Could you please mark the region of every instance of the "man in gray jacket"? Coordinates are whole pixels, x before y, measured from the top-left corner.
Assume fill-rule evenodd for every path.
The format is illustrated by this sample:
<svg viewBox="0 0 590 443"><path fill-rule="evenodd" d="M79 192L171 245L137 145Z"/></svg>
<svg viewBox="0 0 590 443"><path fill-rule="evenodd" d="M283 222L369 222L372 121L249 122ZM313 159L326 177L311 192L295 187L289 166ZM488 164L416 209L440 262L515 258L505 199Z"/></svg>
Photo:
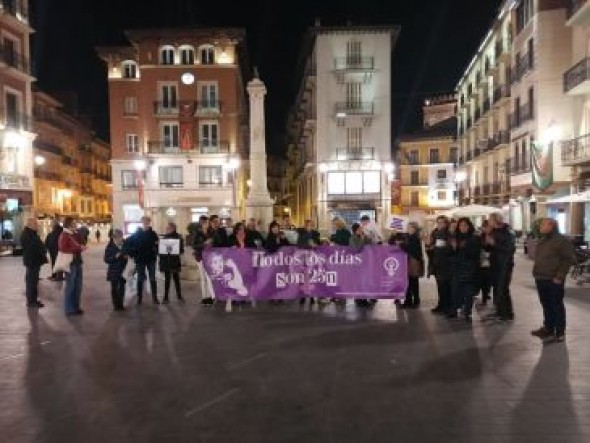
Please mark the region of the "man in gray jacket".
<svg viewBox="0 0 590 443"><path fill-rule="evenodd" d="M563 342L565 340L566 316L564 303L565 283L566 277L574 260L574 248L572 242L558 232L558 225L555 219L546 218L541 221L540 230L542 237L537 246L533 271L533 275L535 279L540 301L543 309L544 326L530 333L535 336L545 341Z"/></svg>

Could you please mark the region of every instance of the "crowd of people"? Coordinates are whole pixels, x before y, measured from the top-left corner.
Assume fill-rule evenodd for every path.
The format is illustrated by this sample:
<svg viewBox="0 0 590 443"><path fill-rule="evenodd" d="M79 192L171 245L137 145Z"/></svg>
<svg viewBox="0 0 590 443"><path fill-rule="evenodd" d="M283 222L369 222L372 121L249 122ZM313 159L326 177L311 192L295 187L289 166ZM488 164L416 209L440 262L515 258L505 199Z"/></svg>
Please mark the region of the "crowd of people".
<svg viewBox="0 0 590 443"><path fill-rule="evenodd" d="M475 297L481 296L481 305L487 305L490 300L494 310L482 319L505 324L515 319L510 289L516 249L516 236L500 213L492 215L477 229L469 218L454 220L441 216L437 218L435 230L424 236L417 222L410 222L405 233L394 232L385 241L374 222L367 215L349 228L342 219L333 220L333 234L327 239L323 239L311 220L306 220L301 228L294 227L287 216L281 222L273 221L264 233L260 228L260 223L253 219L232 225L216 216L201 216L192 237L192 247L200 275L201 305L214 305L215 295L203 263L203 250L222 247L265 249L269 253L275 253L282 247L292 245L309 249L324 244L347 246L360 250L367 245L388 243L397 246L407 253L408 285L405 299L399 308L414 309L420 306L420 277L435 277L438 302L431 312L452 319L460 317L471 323ZM114 311L124 310L124 300L130 259L137 279L137 304L142 305L145 283L148 279L153 304L168 303L172 281L179 302L183 302L180 275L185 244L174 223L167 223L165 234L161 237L152 229L150 217L142 217L142 227L126 239L120 229L111 230L104 255ZM88 231L76 228L72 217L65 217L63 226L56 222L44 244L38 236L36 220L30 218L22 236L26 274L27 307L42 308L37 289L40 268L50 260L53 272L51 280L64 280L64 307L66 315L82 315L81 300L83 272L83 252L87 249ZM573 244L558 233L556 220L544 219L540 226L542 238L538 244L533 272L544 315L544 325L531 333L539 338L563 341L565 332L564 283L574 256ZM161 254L157 248L161 238L179 242L178 254ZM157 264L164 277L164 294L161 302L158 297L156 271ZM354 300L359 307L370 307L377 301L359 298ZM62 256L68 259L65 267L56 266Z"/></svg>

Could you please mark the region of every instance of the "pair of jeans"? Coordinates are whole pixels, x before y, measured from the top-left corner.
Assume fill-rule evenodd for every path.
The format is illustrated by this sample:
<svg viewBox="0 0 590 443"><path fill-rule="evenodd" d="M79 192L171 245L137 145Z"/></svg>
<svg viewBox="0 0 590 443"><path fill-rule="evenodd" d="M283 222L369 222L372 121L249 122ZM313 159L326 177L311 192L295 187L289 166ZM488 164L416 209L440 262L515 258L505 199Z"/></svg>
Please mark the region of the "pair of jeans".
<svg viewBox="0 0 590 443"><path fill-rule="evenodd" d="M180 281L179 272L173 272L167 271L164 272L165 282L165 286L164 299L168 301L171 282L173 278L177 297L179 300L182 299Z"/></svg>
<svg viewBox="0 0 590 443"><path fill-rule="evenodd" d="M564 284L557 284L550 280L536 280L536 284L540 301L543 309L544 321L544 326L547 331L558 334L564 334L566 327L566 313L564 303L564 299L565 291Z"/></svg>
<svg viewBox="0 0 590 443"><path fill-rule="evenodd" d="M157 294L156 269L156 260L145 263L136 263L136 267L138 275L137 280L137 292L138 302L141 302L143 294L143 285L148 275L149 277L150 285L152 297L154 301L157 300ZM146 269L147 271L147 276L146 275Z"/></svg>
<svg viewBox="0 0 590 443"><path fill-rule="evenodd" d="M25 276L26 291L27 305L32 305L38 302L38 287L40 270L40 266L27 266Z"/></svg>
<svg viewBox="0 0 590 443"><path fill-rule="evenodd" d="M479 286L477 282L473 281L461 281L453 280L452 288L453 290L453 300L454 308L450 313L456 314L457 310L461 309L463 315L469 316L472 314L473 302L479 291Z"/></svg>
<svg viewBox="0 0 590 443"><path fill-rule="evenodd" d="M76 313L80 311L80 302L82 289L83 269L81 264L75 264L73 262L70 266L70 272L66 273L65 282L64 296L65 314L71 314Z"/></svg>
<svg viewBox="0 0 590 443"><path fill-rule="evenodd" d="M126 286L126 280L121 277L116 280L111 280L111 295L113 307L115 309L121 309L124 307L123 305Z"/></svg>

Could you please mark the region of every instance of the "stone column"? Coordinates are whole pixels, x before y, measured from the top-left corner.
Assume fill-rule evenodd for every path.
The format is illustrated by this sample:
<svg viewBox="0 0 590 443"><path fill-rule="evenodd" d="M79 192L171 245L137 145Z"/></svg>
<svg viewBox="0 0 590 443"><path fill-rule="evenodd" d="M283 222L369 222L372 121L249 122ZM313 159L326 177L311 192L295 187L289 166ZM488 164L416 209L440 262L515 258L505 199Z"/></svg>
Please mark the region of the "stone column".
<svg viewBox="0 0 590 443"><path fill-rule="evenodd" d="M246 214L247 218L255 218L262 221L264 226L271 222L273 217L273 201L270 196L267 185L266 153L265 136L264 99L266 93L266 89L264 84L256 75L254 79L249 82L247 88L250 100L250 176L251 184L246 202Z"/></svg>

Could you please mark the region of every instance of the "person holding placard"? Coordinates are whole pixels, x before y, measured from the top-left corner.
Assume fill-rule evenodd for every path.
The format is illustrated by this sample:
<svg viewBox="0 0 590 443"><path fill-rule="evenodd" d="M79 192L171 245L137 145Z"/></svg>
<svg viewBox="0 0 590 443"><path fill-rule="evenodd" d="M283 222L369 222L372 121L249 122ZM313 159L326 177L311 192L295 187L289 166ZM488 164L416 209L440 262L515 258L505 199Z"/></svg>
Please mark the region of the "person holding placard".
<svg viewBox="0 0 590 443"><path fill-rule="evenodd" d="M184 246L182 237L177 232L177 227L175 223L169 222L166 227L166 233L160 241L159 250L159 267L165 278L165 286L163 303L169 303L169 295L171 280L174 280L176 294L179 301L183 301L181 293L180 277L181 265L181 256L184 252Z"/></svg>

